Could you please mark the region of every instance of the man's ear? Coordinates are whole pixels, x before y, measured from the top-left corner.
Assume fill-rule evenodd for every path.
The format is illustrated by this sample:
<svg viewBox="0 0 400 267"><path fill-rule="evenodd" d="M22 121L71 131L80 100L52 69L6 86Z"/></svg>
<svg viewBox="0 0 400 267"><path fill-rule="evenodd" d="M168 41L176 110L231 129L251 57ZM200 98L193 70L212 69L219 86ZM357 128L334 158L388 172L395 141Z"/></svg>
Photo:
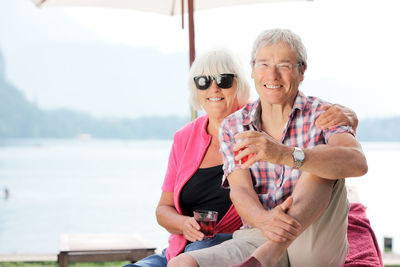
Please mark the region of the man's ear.
<svg viewBox="0 0 400 267"><path fill-rule="evenodd" d="M307 66L305 62L300 68L299 70L300 72L300 81L302 82L304 79L304 75L307 68Z"/></svg>
<svg viewBox="0 0 400 267"><path fill-rule="evenodd" d="M301 65L301 73L303 76L307 68L307 64L306 63L303 63L302 67Z"/></svg>

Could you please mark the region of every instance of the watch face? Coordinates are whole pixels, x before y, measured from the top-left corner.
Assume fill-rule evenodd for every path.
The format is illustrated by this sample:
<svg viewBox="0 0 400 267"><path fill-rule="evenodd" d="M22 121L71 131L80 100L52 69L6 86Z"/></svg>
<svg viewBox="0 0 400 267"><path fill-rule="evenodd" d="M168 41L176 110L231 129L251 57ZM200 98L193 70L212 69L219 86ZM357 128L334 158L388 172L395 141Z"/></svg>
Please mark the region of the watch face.
<svg viewBox="0 0 400 267"><path fill-rule="evenodd" d="M302 150L296 149L294 152L294 156L296 160L303 161L305 157L305 156Z"/></svg>

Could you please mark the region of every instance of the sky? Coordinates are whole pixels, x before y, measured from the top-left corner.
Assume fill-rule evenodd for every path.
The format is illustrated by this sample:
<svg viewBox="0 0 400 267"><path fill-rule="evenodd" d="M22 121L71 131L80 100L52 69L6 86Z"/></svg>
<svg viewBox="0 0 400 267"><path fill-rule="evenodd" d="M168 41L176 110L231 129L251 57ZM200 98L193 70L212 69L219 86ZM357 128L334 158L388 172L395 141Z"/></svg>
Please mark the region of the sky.
<svg viewBox="0 0 400 267"><path fill-rule="evenodd" d="M308 69L300 89L308 95L318 96L330 102L344 104L355 110L360 118L400 115L400 108L397 103L400 93L400 86L397 82L400 58L400 38L398 32L399 18L397 14L400 4L398 0L315 0L315 1L256 4L197 11L195 15L195 27L196 51L198 55L212 48L228 48L239 56L250 78L250 69L249 62L252 43L258 34L263 30L277 27L290 29L300 35L308 51ZM45 75L33 63L29 72L34 74L35 79L24 79L20 59L26 50L32 53L39 47L44 47L50 44L67 44L116 45L125 47L154 49L163 55L188 54L188 37L187 28L181 30L181 16L167 16L145 12L117 9L70 7L56 7L38 8L29 0L0 0L0 45L7 63L6 68L7 78L25 93L29 99L33 100L44 108L62 106L89 112L95 115L134 116L154 114L165 114L165 110L170 110L173 116L187 112L187 92L183 89L162 94L163 102L146 111L145 107L140 105L154 100L153 95L142 95L139 100L130 99L122 93L116 93L114 105L105 105L99 96L97 105L67 97L61 100L56 98L59 93L53 90L55 81L50 79L58 76L50 74L54 66L49 66ZM186 73L180 73L174 78L186 81ZM97 92L93 90L85 92L88 99ZM78 88L82 81L76 78L77 84L70 85ZM146 62L151 66L156 67L158 62ZM253 89L252 100L257 97ZM70 77L70 83L74 83L74 77ZM88 79L93 79L92 75L87 75ZM177 87L185 87L185 83L181 84Z"/></svg>

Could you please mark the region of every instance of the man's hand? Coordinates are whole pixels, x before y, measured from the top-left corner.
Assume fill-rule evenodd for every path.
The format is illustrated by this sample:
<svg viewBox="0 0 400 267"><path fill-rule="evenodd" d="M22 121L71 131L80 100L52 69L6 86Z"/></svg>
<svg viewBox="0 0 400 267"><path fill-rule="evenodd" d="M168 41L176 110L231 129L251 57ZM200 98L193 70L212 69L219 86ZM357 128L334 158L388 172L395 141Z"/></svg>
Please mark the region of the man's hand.
<svg viewBox="0 0 400 267"><path fill-rule="evenodd" d="M286 213L292 204L293 198L290 196L281 204L277 206L273 209L266 212L264 216L261 216L260 220L256 223L255 227L261 230L266 237L271 241L280 242L293 241L301 232L302 226L298 221L287 214Z"/></svg>
<svg viewBox="0 0 400 267"><path fill-rule="evenodd" d="M318 118L316 121L316 126L321 129L327 129L336 126L343 126L348 125L352 127L355 132L358 125L358 119L354 111L344 106L337 104L332 105L328 104L321 108L325 110Z"/></svg>
<svg viewBox="0 0 400 267"><path fill-rule="evenodd" d="M269 135L263 132L259 132L250 130L235 135L235 139L240 141L233 147L234 152L239 151L234 159L238 161L244 158L249 160L242 162L241 168L244 169L249 167L253 164L258 161L267 161L274 164L282 164L282 159L286 153L290 153L293 149L278 142Z"/></svg>
<svg viewBox="0 0 400 267"><path fill-rule="evenodd" d="M204 235L200 230L200 226L194 218L195 217L187 217L182 227L182 232L186 239L192 242L199 241L203 240L204 236Z"/></svg>

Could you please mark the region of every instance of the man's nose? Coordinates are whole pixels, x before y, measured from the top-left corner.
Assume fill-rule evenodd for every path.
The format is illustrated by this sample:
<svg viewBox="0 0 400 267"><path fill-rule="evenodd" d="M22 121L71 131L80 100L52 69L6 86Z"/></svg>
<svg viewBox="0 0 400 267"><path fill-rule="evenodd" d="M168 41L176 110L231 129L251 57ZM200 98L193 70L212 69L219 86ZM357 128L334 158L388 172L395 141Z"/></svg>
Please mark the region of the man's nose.
<svg viewBox="0 0 400 267"><path fill-rule="evenodd" d="M269 78L274 80L279 79L281 75L276 65L274 65L269 69L271 70L267 71L267 74Z"/></svg>

